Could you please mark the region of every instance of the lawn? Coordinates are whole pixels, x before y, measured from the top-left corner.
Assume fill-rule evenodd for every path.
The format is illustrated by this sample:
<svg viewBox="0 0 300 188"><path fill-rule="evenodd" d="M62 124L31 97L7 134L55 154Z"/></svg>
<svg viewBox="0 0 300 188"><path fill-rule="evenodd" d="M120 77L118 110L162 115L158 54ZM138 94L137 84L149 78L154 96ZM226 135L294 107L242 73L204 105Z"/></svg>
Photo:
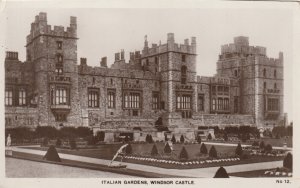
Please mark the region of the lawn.
<svg viewBox="0 0 300 188"><path fill-rule="evenodd" d="M123 159L124 162L143 164L153 166L157 166L165 168L199 168L217 166L226 166L231 165L252 163L261 162L281 160L284 158L282 157L277 157L255 156L251 156L247 159L243 159L239 161L227 161L212 163L185 165L158 163L153 162L136 160L132 159ZM122 144L107 144L98 146L97 145L97 149L84 149L74 150L57 148L57 151L60 153L70 154L95 158L111 160L115 154ZM172 155L167 155L163 153L164 143L158 142L160 143L155 143L157 147L159 154L158 158L162 157L166 159L167 158L173 160L178 160L178 156L183 146L185 147L188 153L189 160L205 160L209 157L206 155L200 154L200 144L173 144L174 151ZM132 155L136 156L151 157L150 153L153 146L153 144L144 143L146 144L132 144ZM235 157L235 150L236 146L223 146L215 145L219 157L222 158ZM37 149L46 151L48 147L43 147L39 148L35 147L25 147L23 148ZM206 144L208 152L213 145ZM121 160L118 157L117 160Z"/></svg>

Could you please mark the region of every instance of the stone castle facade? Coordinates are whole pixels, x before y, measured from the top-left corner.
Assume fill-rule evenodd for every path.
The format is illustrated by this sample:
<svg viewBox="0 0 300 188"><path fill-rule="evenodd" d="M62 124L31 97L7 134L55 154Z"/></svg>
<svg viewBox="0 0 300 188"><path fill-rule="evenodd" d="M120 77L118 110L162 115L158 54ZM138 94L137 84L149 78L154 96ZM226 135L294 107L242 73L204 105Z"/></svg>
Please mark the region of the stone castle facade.
<svg viewBox="0 0 300 188"><path fill-rule="evenodd" d="M176 44L174 34L168 33L166 43L149 45L145 36L144 47L141 51L130 52L129 62L125 61L125 50L115 54L115 60L109 69L106 57L101 58L100 66L96 67L88 66L86 57L77 62L77 24L76 17L70 17L70 26L65 29L61 26L50 27L47 23L47 13L39 13L32 24L30 33L27 37L26 52L27 56L24 62L19 61L17 52L7 52L5 62L5 127L28 126L33 128L37 126L85 126L93 128L94 132L100 131L105 133L105 141L114 141L121 135L129 135L132 140L143 140L147 134L152 134L155 139L163 139L166 132L157 131L159 127L168 127L168 133L174 134L179 137L182 133L188 139L193 139L200 131L202 126L232 126L247 125L268 128L275 126L283 119L283 54L279 52L279 58L269 58L266 54L266 48L257 46L250 46L247 37L234 37L234 43L222 46L217 65L217 74L212 77L204 77L196 75L197 58L196 49L197 45L195 36L185 40L183 44Z"/></svg>

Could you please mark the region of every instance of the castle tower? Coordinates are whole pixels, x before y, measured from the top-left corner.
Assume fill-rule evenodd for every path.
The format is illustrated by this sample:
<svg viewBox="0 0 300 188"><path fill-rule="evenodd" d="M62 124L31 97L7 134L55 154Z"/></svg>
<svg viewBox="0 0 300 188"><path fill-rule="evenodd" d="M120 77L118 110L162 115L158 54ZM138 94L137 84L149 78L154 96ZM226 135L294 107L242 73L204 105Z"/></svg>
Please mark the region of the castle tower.
<svg viewBox="0 0 300 188"><path fill-rule="evenodd" d="M79 126L80 124L79 118L78 87L77 58L77 28L76 17L70 17L70 25L65 31L63 26L55 26L52 30L50 25L47 25L47 13L40 13L35 17L35 21L31 25L31 29L30 33L27 37L26 51L27 53L27 61L33 62L34 66L34 73L35 77L34 81L35 93L38 102L39 116L39 121L41 126L45 125L60 126Z"/></svg>
<svg viewBox="0 0 300 188"><path fill-rule="evenodd" d="M239 109L235 113L250 114L255 118L255 122L258 127L271 128L279 124L279 123L283 117L283 56L282 52L279 53L279 58L268 58L266 54L266 48L258 46L249 46L248 37L240 36L234 38L234 43L221 46L221 54L219 55L219 59L217 63L217 75L233 78L238 80L240 87L239 95L238 99L234 99L234 106Z"/></svg>

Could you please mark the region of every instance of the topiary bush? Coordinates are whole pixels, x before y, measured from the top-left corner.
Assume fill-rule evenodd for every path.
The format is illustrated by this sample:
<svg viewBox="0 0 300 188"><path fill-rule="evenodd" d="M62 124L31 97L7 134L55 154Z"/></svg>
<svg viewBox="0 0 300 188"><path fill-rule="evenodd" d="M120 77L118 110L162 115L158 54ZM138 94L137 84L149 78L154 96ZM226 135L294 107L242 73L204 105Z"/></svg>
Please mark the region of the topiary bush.
<svg viewBox="0 0 300 188"><path fill-rule="evenodd" d="M147 134L145 139L146 143L149 143L149 134Z"/></svg>
<svg viewBox="0 0 300 188"><path fill-rule="evenodd" d="M156 146L156 144L154 144L151 151L151 156L155 156L158 155L158 150Z"/></svg>
<svg viewBox="0 0 300 188"><path fill-rule="evenodd" d="M125 153L128 155L132 154L132 147L130 143L126 146L125 151Z"/></svg>
<svg viewBox="0 0 300 188"><path fill-rule="evenodd" d="M243 153L243 150L240 143L239 142L236 148L235 153L235 154L240 157L242 157Z"/></svg>
<svg viewBox="0 0 300 188"><path fill-rule="evenodd" d="M184 143L185 140L183 135L181 135L180 140L181 143Z"/></svg>
<svg viewBox="0 0 300 188"><path fill-rule="evenodd" d="M59 138L57 138L56 143L56 147L61 147L62 143L61 139Z"/></svg>
<svg viewBox="0 0 300 188"><path fill-rule="evenodd" d="M293 170L293 158L291 153L288 153L284 159L283 162L283 167L287 168L291 170Z"/></svg>
<svg viewBox="0 0 300 188"><path fill-rule="evenodd" d="M201 140L202 141L200 136L197 136L197 140L198 144L201 144Z"/></svg>
<svg viewBox="0 0 300 188"><path fill-rule="evenodd" d="M49 139L46 137L42 140L41 147L45 146L43 147L48 146L49 142Z"/></svg>
<svg viewBox="0 0 300 188"><path fill-rule="evenodd" d="M217 171L214 177L215 178L229 178L229 176L226 170L224 169L226 168L220 167Z"/></svg>
<svg viewBox="0 0 300 188"><path fill-rule="evenodd" d="M216 158L217 158L217 152L214 146L212 146L209 151L209 157Z"/></svg>
<svg viewBox="0 0 300 188"><path fill-rule="evenodd" d="M208 140L211 140L212 138L211 134L209 133L207 137Z"/></svg>
<svg viewBox="0 0 300 188"><path fill-rule="evenodd" d="M252 146L259 146L259 142L258 141L254 141L252 144Z"/></svg>
<svg viewBox="0 0 300 188"><path fill-rule="evenodd" d="M152 136L153 135L149 135L149 143L153 143L154 142Z"/></svg>
<svg viewBox="0 0 300 188"><path fill-rule="evenodd" d="M179 159L182 160L188 160L188 154L184 146L183 147L179 155Z"/></svg>
<svg viewBox="0 0 300 188"><path fill-rule="evenodd" d="M202 142L200 149L200 153L203 154L207 154L207 152L208 152L205 144L203 143Z"/></svg>
<svg viewBox="0 0 300 188"><path fill-rule="evenodd" d="M44 157L42 158L47 160L50 161L61 162L61 160L57 152L56 148L52 145L48 148L48 149Z"/></svg>
<svg viewBox="0 0 300 188"><path fill-rule="evenodd" d="M171 139L171 141L174 145L176 143L176 139L174 135L173 135Z"/></svg>
<svg viewBox="0 0 300 188"><path fill-rule="evenodd" d="M172 152L172 151L170 147L168 142L167 142L164 148L164 153L167 153L168 154Z"/></svg>

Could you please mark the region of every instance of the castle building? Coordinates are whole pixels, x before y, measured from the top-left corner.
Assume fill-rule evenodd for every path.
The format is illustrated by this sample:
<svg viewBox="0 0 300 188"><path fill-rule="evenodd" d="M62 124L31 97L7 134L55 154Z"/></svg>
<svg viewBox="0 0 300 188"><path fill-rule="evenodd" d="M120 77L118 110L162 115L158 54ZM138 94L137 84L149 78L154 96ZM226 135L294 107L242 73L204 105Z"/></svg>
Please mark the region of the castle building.
<svg viewBox="0 0 300 188"><path fill-rule="evenodd" d="M217 65L217 74L212 77L197 76L196 71L197 61L196 46L196 38L185 39L183 44L176 43L174 33L168 33L166 43L149 45L146 36L142 51L130 52L129 62L125 61L125 50L116 53L114 62L109 69L107 62L107 57L102 57L98 67L89 66L86 58L81 58L77 63L77 24L76 17L70 17L70 26L65 29L61 26L50 27L47 23L47 13L39 13L32 24L30 33L27 37L26 52L26 62L19 61L17 52L7 52L5 62L5 124L6 128L21 126L27 126L33 128L37 126L53 126L57 127L72 126L84 126L93 128L94 133L101 132L105 134L104 141L116 141L121 136L128 136L133 140L143 140L147 134L152 134L155 139L164 139L166 134L183 135L188 139L192 139L203 132L200 127L215 126L221 127L247 125L265 128L271 128L279 124L283 117L283 55L280 51L278 59L266 57L266 48L257 46L250 46L247 37L234 37L234 43L222 46ZM163 127L166 131L159 131Z"/></svg>

